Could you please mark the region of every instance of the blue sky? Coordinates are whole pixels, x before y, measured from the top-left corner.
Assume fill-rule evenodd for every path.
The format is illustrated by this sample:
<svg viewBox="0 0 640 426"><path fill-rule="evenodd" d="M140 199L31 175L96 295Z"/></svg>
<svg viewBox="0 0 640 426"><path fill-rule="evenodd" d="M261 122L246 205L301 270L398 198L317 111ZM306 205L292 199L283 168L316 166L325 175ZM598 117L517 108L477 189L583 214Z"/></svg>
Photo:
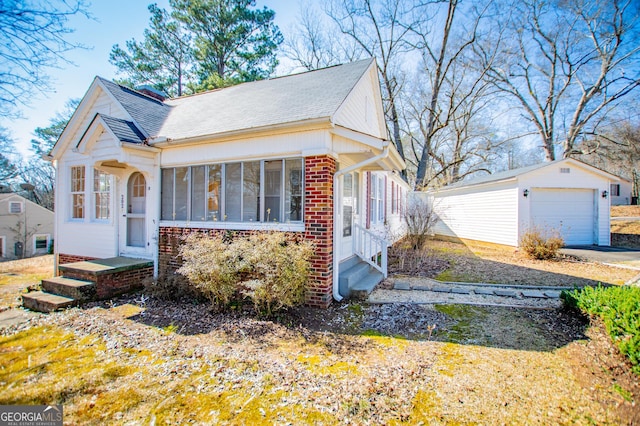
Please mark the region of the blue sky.
<svg viewBox="0 0 640 426"><path fill-rule="evenodd" d="M115 68L108 61L109 53L114 44L124 45L127 40L134 38L140 40L149 20L148 4L156 3L161 7L168 8L168 0L94 0L89 10L96 20L88 20L82 17L74 17L68 25L76 30L69 39L90 46L90 50L77 50L70 53L67 58L76 65L61 63L59 69L51 69L48 73L51 77L53 91L45 94L35 93L29 105L22 109L24 118L1 122L0 124L9 129L18 149L24 154L29 155L30 141L33 137L33 132L36 127L46 127L58 111L62 111L67 100L71 98L79 98L83 96L96 75L111 79L116 77ZM299 8L299 2L294 0L268 0L256 2L259 7L267 6L276 12L276 23L286 37L289 29L295 21Z"/></svg>

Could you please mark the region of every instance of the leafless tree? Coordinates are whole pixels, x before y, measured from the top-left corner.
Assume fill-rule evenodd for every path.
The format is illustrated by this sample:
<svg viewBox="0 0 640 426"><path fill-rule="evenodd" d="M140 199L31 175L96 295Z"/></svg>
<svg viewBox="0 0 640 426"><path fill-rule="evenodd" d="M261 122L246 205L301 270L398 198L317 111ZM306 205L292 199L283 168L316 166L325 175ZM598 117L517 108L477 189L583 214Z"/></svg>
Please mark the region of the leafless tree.
<svg viewBox="0 0 640 426"><path fill-rule="evenodd" d="M441 5L447 9L440 12L444 17L442 26L433 26L430 21L419 22L408 29L408 37L413 47L421 53L422 60L416 89L412 90L416 95L408 101L408 122L409 136L417 170L415 188L420 190L435 183L442 184L455 182L474 172L485 169L496 142L487 129L480 129L477 118L486 109L489 96L496 96L484 79L487 67L471 67L468 63L482 27L487 6L479 9L469 4L459 16L461 6L459 0L449 0ZM486 115L485 123L492 120Z"/></svg>
<svg viewBox="0 0 640 426"><path fill-rule="evenodd" d="M581 155L579 159L615 174L626 178L632 180L632 196L638 197L640 190L640 123L633 123L627 120L620 122L616 122L608 125L608 131L603 131L598 137L585 141L585 154Z"/></svg>
<svg viewBox="0 0 640 426"><path fill-rule="evenodd" d="M315 7L313 3L306 2L301 4L297 23L291 30L291 36L287 38L283 44L283 54L297 66L309 70L313 70L356 60L364 56L361 48L350 38L344 36L331 20Z"/></svg>
<svg viewBox="0 0 640 426"><path fill-rule="evenodd" d="M587 0L567 1L525 0L513 3L505 1L501 8L510 13L497 15L492 27L496 29L486 44L477 44L477 52L488 70L487 76L496 87L513 98L522 110L522 115L538 132L547 161L556 159L556 146L561 145L563 158L580 153L580 142L587 136L597 134L597 128L604 117L640 85L640 74L637 64L640 52L638 41L638 3L631 0ZM483 46L500 44L501 57L497 61L492 52L487 52Z"/></svg>
<svg viewBox="0 0 640 426"><path fill-rule="evenodd" d="M19 115L17 110L19 105L28 103L30 94L35 90L45 90L49 87L46 71L62 62L68 62L65 55L70 51L84 46L67 40L67 36L74 31L67 26L69 18L76 15L84 15L89 17L87 10L88 5L82 0L53 0L49 1L27 0L0 1L0 61L2 65L0 72L0 117L15 117Z"/></svg>
<svg viewBox="0 0 640 426"><path fill-rule="evenodd" d="M327 4L326 12L337 25L341 33L351 38L368 56L376 58L380 75L386 115L393 141L401 157L405 159L405 154L401 139L401 131L398 98L402 85L402 80L400 66L405 54L414 50L407 42L407 36L418 21L426 19L426 15L421 15L414 10L417 6L410 2L403 0L333 0Z"/></svg>

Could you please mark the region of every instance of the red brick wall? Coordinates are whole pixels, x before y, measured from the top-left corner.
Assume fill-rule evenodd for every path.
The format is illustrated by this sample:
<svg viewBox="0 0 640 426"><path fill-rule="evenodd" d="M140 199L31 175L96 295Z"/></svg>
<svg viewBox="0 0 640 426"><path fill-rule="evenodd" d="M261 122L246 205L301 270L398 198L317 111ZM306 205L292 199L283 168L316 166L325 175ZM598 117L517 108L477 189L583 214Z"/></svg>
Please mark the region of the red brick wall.
<svg viewBox="0 0 640 426"><path fill-rule="evenodd" d="M305 303L313 306L328 307L332 300L333 266L333 177L336 171L336 163L333 158L326 156L317 156L305 158L305 211L304 215L305 229L304 238L313 241L315 245L315 254L312 260L311 277ZM194 232L206 233L210 235L232 232L236 235L247 235L250 231L239 231L193 228L161 227L159 231L159 274L174 273L180 267L182 262L178 254L182 237ZM301 234L291 233L293 239Z"/></svg>
<svg viewBox="0 0 640 426"><path fill-rule="evenodd" d="M91 260L95 260L96 258L95 257L91 257L76 255L64 254L60 253L59 255L58 253L58 264L64 264L84 261Z"/></svg>
<svg viewBox="0 0 640 426"><path fill-rule="evenodd" d="M306 157L305 162L305 238L314 242L316 247L315 255L312 260L311 280L307 298L307 304L320 307L328 307L332 300L333 266L333 177L336 171L336 162L332 157L326 156Z"/></svg>

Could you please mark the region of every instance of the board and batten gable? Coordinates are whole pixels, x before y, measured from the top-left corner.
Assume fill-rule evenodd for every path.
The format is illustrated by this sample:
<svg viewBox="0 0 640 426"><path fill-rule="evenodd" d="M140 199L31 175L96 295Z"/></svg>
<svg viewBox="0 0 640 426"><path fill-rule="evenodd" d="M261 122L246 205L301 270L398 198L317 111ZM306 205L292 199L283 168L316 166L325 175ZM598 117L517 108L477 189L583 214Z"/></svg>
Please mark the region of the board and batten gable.
<svg viewBox="0 0 640 426"><path fill-rule="evenodd" d="M439 220L433 229L434 233L446 236L484 241L500 244L514 246L518 246L518 190L516 181L512 180L505 182L501 182L465 187L432 193L431 201Z"/></svg>
<svg viewBox="0 0 640 426"><path fill-rule="evenodd" d="M573 160L564 160L522 175L518 177L520 192L519 201L520 233L519 238L534 225L531 214L532 208L531 203L536 203L536 192L542 190L557 190L558 202L562 199L563 190L590 191L593 195L593 202L594 238L593 243L606 246L610 245L610 200L608 195L605 199L602 195L604 191L609 192L611 183L616 182L611 175ZM525 189L530 190L530 195L526 197L522 195Z"/></svg>

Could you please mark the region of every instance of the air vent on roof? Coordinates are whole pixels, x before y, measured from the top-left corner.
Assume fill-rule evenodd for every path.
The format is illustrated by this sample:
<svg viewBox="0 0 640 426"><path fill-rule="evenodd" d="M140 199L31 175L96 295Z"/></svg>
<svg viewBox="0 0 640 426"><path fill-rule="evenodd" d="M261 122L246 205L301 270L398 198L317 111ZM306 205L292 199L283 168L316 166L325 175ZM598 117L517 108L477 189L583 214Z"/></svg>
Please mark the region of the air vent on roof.
<svg viewBox="0 0 640 426"><path fill-rule="evenodd" d="M570 173L570 168L560 168L560 173L564 173L566 174Z"/></svg>

